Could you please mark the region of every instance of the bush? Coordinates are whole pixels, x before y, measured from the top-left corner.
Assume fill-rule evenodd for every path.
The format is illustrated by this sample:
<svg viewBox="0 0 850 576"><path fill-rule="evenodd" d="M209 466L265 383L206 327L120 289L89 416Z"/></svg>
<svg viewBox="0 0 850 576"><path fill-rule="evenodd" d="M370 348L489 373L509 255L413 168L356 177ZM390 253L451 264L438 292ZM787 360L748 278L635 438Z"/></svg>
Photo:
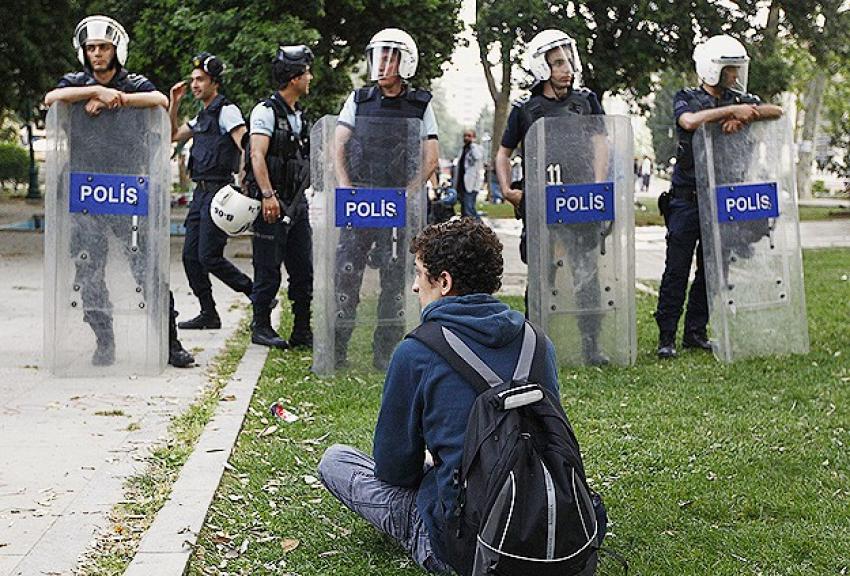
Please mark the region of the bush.
<svg viewBox="0 0 850 576"><path fill-rule="evenodd" d="M824 181L819 179L812 182L811 191L813 196L821 196L828 195L829 191L826 186Z"/></svg>
<svg viewBox="0 0 850 576"><path fill-rule="evenodd" d="M16 183L27 182L29 175L29 155L25 149L13 143L0 143L0 182L7 181L13 181Z"/></svg>

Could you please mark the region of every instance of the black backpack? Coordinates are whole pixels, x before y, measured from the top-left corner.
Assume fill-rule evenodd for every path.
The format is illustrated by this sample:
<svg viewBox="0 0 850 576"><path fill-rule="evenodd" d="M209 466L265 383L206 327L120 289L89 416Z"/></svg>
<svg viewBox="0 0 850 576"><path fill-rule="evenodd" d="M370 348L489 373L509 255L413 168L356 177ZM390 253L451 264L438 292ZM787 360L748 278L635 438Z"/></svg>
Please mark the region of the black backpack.
<svg viewBox="0 0 850 576"><path fill-rule="evenodd" d="M456 334L435 322L426 322L409 334L442 356L478 393L467 423L461 470L453 470L454 483L460 489L455 509L444 530L445 560L462 576L502 575L507 576L590 576L596 573L598 553L608 520L601 498L588 487L578 444L558 398L540 385L545 374L546 340L539 330L526 321L520 355L512 380L504 383Z"/></svg>

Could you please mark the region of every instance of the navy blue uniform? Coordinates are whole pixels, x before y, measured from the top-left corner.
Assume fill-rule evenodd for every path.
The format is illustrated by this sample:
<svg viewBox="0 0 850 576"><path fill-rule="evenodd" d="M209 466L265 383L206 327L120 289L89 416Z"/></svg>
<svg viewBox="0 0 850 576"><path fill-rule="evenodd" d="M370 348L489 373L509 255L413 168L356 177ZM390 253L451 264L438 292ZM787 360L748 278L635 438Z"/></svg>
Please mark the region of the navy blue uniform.
<svg viewBox="0 0 850 576"><path fill-rule="evenodd" d="M216 192L225 185L232 183L233 173L238 170L240 152L230 133L221 133L219 118L223 107L231 104L224 96L219 95L198 114L196 121L191 128L193 141L189 165L191 176L195 184L191 206L185 221L186 235L182 256L184 267L191 289L200 302L202 314L216 316L215 304L209 274L211 273L233 290L251 296L252 280L224 257L224 250L229 236L215 224L210 214L210 206Z"/></svg>
<svg viewBox="0 0 850 576"><path fill-rule="evenodd" d="M90 256L84 260L78 260L75 271L75 284L79 285L84 313L84 321L90 325L100 341L112 341L112 325L111 304L105 280L105 268L108 255L108 239L103 228L82 225L72 229L71 247L73 251L85 242ZM130 74L125 68L120 68L106 86L127 93L151 92L156 91L154 84L144 76L137 74ZM81 87L100 85L87 70L65 74L57 84L56 88ZM171 350L183 349L177 338L176 313L174 306L173 292L169 291L169 346ZM100 221L105 221L116 236L129 232L124 216L103 216ZM145 251L141 249L129 255L131 272L140 286L144 284L144 271L139 258L134 258L133 254L142 255ZM135 139L139 134L134 131L129 131L123 134ZM145 242L145 235L140 235L138 240L141 245ZM129 238L123 239L129 244Z"/></svg>
<svg viewBox="0 0 850 576"><path fill-rule="evenodd" d="M666 236L667 244L665 268L662 278L657 309L655 315L662 341L673 343L684 303L691 264L696 249L697 265L695 276L689 292L684 329L684 334L697 334L704 337L709 317L706 289L703 256L700 238L700 219L696 193L696 182L692 144L693 132L686 130L679 125L679 117L686 112L694 113L707 109L744 103L760 104L759 97L749 94L741 94L726 88L720 98L716 98L701 87L683 89L675 94L673 104L673 114L677 129L678 145L670 193L671 197L665 219L668 231Z"/></svg>
<svg viewBox="0 0 850 576"><path fill-rule="evenodd" d="M598 250L599 242L603 237L602 225L608 227L607 223L591 222L550 227L550 238L569 248L567 258L574 284L574 292L577 306L583 310L599 309ZM562 99L554 99L542 95L542 84L527 98L514 103L501 143L505 148L514 149L520 145L532 124L540 118L574 115L603 116L604 112L595 93L586 89L575 89ZM600 117L599 122L589 122L582 134L572 135L577 148L562 151L570 155L584 154L588 157L581 174L573 173L567 175L570 182L593 182L595 178L592 163L593 146L592 139L595 135L605 134L605 125ZM589 363L602 363L602 358L598 353L598 339L602 318L600 314L587 313L578 316L577 323L582 336L583 354ZM517 212L523 221L520 249L521 260L527 264L527 238L524 193L522 202ZM554 285L558 270L564 264L563 260L551 261L547 271L549 284ZM554 157L560 151L550 150L546 155ZM528 312L528 294L526 289L526 315ZM570 165L575 166L579 164L573 160Z"/></svg>
<svg viewBox="0 0 850 576"><path fill-rule="evenodd" d="M367 264L379 270L381 290L378 303L377 318L384 320L399 319L393 323L382 322L376 327L373 337L373 363L377 369L385 369L395 346L404 336L406 323L401 314L404 306L404 289L407 272L404 268L405 259L393 253L406 245L406 229L372 228L342 228L340 232L336 257L335 280L339 321L335 333L335 359L338 366L345 362L360 298L360 290ZM348 126L353 132L347 144L348 176L355 187L377 187L404 188L416 175L420 159L405 157L412 146L407 143L419 140L420 134L401 134L400 123L389 121L385 125L375 118L423 118L432 95L424 90L405 89L396 97L383 96L377 86L358 89L353 97L356 105L354 126ZM386 158L389 152L398 155L392 159ZM356 122L361 118L371 118L367 121ZM407 167L399 171L398 166Z"/></svg>
<svg viewBox="0 0 850 576"><path fill-rule="evenodd" d="M262 103L274 112L274 127L266 157L266 163L271 184L278 194L283 221L267 223L261 213L254 222L253 252L254 282L251 296L255 318L267 315L281 284L281 263L286 267L288 278L288 298L292 303L294 322L293 334L305 335L310 333L310 309L313 288L312 233L307 214L307 204L303 192L309 177L310 126L302 112L300 131L296 132L290 123L289 116L302 109L297 103L294 111L279 94L275 93ZM261 193L255 179L249 153L246 153L246 174L245 181L250 196L260 199Z"/></svg>

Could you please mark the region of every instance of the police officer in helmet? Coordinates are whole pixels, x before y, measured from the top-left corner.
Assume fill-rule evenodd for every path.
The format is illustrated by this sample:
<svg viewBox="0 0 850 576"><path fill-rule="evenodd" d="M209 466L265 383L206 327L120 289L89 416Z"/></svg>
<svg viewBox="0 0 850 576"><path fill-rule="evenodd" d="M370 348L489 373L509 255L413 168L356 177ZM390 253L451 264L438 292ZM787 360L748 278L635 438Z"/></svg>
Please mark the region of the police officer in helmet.
<svg viewBox="0 0 850 576"><path fill-rule="evenodd" d="M410 86L407 81L416 73L419 57L417 45L406 31L388 27L375 34L365 49L369 79L375 84L354 90L347 99L339 115L335 133L337 185L341 187L393 187L424 184L437 167L439 154L437 122L431 103L431 92ZM336 267L336 285L340 317L355 319L364 272L367 265L379 269L381 289L378 304L378 318L397 318L402 307L406 272L403 259L393 255L405 241L403 229L360 228L340 230ZM389 154L406 154L406 135L382 131L374 118L418 119L422 121L419 138L424 141L424 159L404 158L388 158ZM379 323L373 337L373 365L380 370L386 369L394 347L404 336L404 326L395 324L387 325ZM344 366L347 361L348 344L353 331L353 323L338 324L335 336L335 365ZM419 167L418 174L398 174L396 168L402 164ZM359 153L359 166L351 166L355 148Z"/></svg>
<svg viewBox="0 0 850 576"><path fill-rule="evenodd" d="M697 269L688 296L682 347L703 350L712 350L706 329L709 317L700 235L700 221L692 143L693 134L702 124L719 122L723 132L734 133L750 122L779 118L783 113L781 107L762 103L759 97L746 92L749 57L743 45L729 35L717 35L694 48L693 57L701 85L681 90L674 97L673 112L677 127L678 146L670 191L662 195L659 202L668 230L665 268L660 285L658 304L655 316L659 331L658 358L676 357L675 338L686 294L691 264L696 249Z"/></svg>
<svg viewBox="0 0 850 576"><path fill-rule="evenodd" d="M142 75L129 73L124 66L128 53L129 37L122 26L112 18L95 14L83 19L76 27L73 44L84 71L64 75L55 88L45 96L45 105L49 106L58 101L70 103L86 101L85 110L92 117L97 116L107 109L126 107L148 108L157 106L168 107L167 97L155 89L155 85ZM106 266L108 239L104 236L99 241L84 240L79 229L72 231L72 244L89 241L93 256L77 264L75 283L80 284L85 322L89 324L96 336L97 345L91 364L105 366L115 363L115 351L113 322L108 290L104 280L104 270ZM169 337L169 350L168 363L176 367L188 367L194 364L194 357L183 348L177 336L176 315L173 296L170 292ZM139 285L143 284L144 271L132 259L129 266ZM119 225L112 228L118 234ZM119 223L113 219L110 226Z"/></svg>
<svg viewBox="0 0 850 576"><path fill-rule="evenodd" d="M203 107L194 118L180 126L177 117L179 103L186 91L187 81L180 81L171 88L169 111L171 122L172 141L182 143L193 139L189 164L190 173L195 186L192 203L185 222L186 232L183 253L183 264L191 289L200 302L200 315L178 325L182 329L217 329L221 327L209 277L211 273L233 290L250 297L253 281L223 256L228 237L226 233L215 225L210 214L210 206L216 191L233 181L233 173L238 171L242 153L241 142L246 130L241 111L219 92L226 66L219 58L207 52L202 52L192 58L191 91Z"/></svg>
<svg viewBox="0 0 850 576"><path fill-rule="evenodd" d="M526 66L536 80L529 95L514 102L496 158L496 171L505 199L514 205L517 217L524 219L520 245L521 260L527 264L527 239L525 211L525 196L521 182L511 182L511 154L523 141L531 125L540 118L573 115L605 115L596 93L581 86L582 68L575 41L562 31L550 29L539 32L527 45ZM567 254L574 277L582 280L575 293L577 303L584 308L595 309L598 305L598 273L596 260L590 257L599 251L587 242L599 242L599 223L583 223L564 226L552 231L554 238L568 246L582 245L583 252ZM602 319L597 315L587 314L579 317L578 321L585 361L592 365L608 364L609 360L602 352L598 340ZM593 158L608 158L604 123L600 122L592 125L595 133L588 134L590 139L586 146L603 148L606 152L595 154ZM589 160L583 181L601 181L605 175L605 167L596 167ZM557 273L557 268L551 267L550 277Z"/></svg>
<svg viewBox="0 0 850 576"><path fill-rule="evenodd" d="M254 282L251 298L253 305L253 321L252 342L281 349L312 345L313 336L310 321L313 279L312 252L312 234L308 219L305 190L309 184L309 141L310 125L298 100L309 93L313 53L306 45L280 46L272 63L272 75L277 91L254 107L250 117L250 140L246 150L245 185L250 196L261 199L261 212L254 224L253 250ZM281 282L281 263L285 264L289 280L288 298L292 303L294 326L288 342L279 336L271 325L270 312Z"/></svg>

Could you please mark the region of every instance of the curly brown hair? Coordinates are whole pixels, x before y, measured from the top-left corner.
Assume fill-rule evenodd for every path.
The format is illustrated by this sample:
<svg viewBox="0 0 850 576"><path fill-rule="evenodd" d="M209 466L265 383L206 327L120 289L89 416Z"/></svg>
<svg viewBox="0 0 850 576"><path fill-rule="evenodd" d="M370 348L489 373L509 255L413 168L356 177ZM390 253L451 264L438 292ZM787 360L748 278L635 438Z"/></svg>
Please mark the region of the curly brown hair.
<svg viewBox="0 0 850 576"><path fill-rule="evenodd" d="M427 226L411 241L410 252L419 257L427 270L429 279L433 280L444 271L450 273L453 283L453 293L457 295L479 293L494 294L501 286L501 278L503 271L502 244L492 229L478 220L466 217L460 219Z"/></svg>

